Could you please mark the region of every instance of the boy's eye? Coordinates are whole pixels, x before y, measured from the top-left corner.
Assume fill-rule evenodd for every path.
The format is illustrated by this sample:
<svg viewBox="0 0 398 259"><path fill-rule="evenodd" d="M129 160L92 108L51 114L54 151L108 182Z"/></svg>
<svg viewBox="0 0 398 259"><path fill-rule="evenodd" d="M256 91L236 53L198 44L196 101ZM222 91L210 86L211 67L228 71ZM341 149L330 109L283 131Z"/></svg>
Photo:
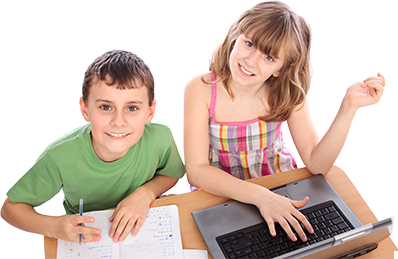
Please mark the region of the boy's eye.
<svg viewBox="0 0 398 259"><path fill-rule="evenodd" d="M110 106L106 105L102 105L101 104L100 109L107 111L108 111L112 110Z"/></svg>
<svg viewBox="0 0 398 259"><path fill-rule="evenodd" d="M128 107L127 110L130 111L135 111L139 109L135 106L130 106L132 107Z"/></svg>
<svg viewBox="0 0 398 259"><path fill-rule="evenodd" d="M251 48L254 48L253 42L252 44L250 41L246 41L246 45Z"/></svg>
<svg viewBox="0 0 398 259"><path fill-rule="evenodd" d="M271 56L267 55L264 56L266 60L267 59L269 61L273 62L274 60L275 59Z"/></svg>

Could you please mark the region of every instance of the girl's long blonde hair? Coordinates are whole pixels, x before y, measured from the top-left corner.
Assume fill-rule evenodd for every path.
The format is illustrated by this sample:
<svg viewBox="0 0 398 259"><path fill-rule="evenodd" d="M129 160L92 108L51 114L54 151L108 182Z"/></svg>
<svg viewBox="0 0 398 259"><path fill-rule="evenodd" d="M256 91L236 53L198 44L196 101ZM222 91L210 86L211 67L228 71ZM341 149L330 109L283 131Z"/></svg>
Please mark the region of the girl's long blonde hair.
<svg viewBox="0 0 398 259"><path fill-rule="evenodd" d="M214 52L211 60L210 71L219 76L219 78L216 82L222 81L226 89L232 98L235 98L229 86L229 84L232 78L229 63L230 54L239 35L243 34L246 36L251 33L253 35L251 40L255 47L263 53L271 56L278 57L279 52L283 46L286 52L284 63L281 69L278 77L271 76L265 83L269 86L269 90L268 103L270 110L268 111L269 115L261 119L267 122L274 121L278 122L287 120L298 105L303 105L310 85L311 76L310 61L310 53L311 33L310 28L306 21L301 17L297 15L285 4L281 2L264 2L258 4L249 10L242 14L240 18L232 25L225 40Z"/></svg>

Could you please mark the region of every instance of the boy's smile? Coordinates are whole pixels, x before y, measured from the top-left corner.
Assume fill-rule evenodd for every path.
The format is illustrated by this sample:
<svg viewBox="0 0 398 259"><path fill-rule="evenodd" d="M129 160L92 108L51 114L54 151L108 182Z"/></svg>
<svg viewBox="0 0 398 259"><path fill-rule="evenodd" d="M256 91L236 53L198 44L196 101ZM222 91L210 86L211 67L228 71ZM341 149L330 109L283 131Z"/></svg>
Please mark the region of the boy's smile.
<svg viewBox="0 0 398 259"><path fill-rule="evenodd" d="M96 154L102 161L109 162L116 161L126 154L130 148L140 139L144 130L145 124L150 122L154 115L156 100L150 107L147 87L143 86L133 89L126 89L122 90L118 89L113 86L108 86L104 81L99 81L90 87L90 92L86 103L81 99L80 101L81 111L86 121L91 122L91 135L93 148Z"/></svg>

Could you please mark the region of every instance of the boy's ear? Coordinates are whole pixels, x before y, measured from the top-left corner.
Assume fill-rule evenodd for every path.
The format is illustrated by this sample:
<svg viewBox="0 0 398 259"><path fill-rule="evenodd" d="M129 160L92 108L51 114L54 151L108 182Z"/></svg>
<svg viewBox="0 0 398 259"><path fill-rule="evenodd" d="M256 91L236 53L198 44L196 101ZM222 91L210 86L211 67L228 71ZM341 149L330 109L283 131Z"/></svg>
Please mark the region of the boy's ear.
<svg viewBox="0 0 398 259"><path fill-rule="evenodd" d="M82 114L84 118L87 122L91 122L90 121L88 114L88 109L83 100L83 97L80 97L79 103L80 105L80 109Z"/></svg>
<svg viewBox="0 0 398 259"><path fill-rule="evenodd" d="M156 107L156 100L153 100L151 107L150 105L149 108L148 115L146 120L145 123L145 124L150 123L154 116Z"/></svg>

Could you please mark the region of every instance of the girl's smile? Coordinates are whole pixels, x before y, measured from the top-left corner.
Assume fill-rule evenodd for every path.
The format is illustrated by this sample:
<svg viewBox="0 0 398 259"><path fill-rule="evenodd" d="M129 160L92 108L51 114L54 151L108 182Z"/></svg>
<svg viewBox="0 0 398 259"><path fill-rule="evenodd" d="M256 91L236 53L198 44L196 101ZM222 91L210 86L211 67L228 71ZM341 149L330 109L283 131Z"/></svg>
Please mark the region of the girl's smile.
<svg viewBox="0 0 398 259"><path fill-rule="evenodd" d="M247 70L240 64L238 62L238 67L239 65L240 70L243 74L245 76L252 77L250 76L254 76L256 75Z"/></svg>
<svg viewBox="0 0 398 259"><path fill-rule="evenodd" d="M278 77L279 71L282 67L284 62L284 50L282 49L279 54L279 58L275 58L263 53L259 50L251 43L250 34L246 36L242 33L237 39L231 52L229 61L232 78L231 84L236 84L241 86L248 85L253 85L262 86L267 79L272 76Z"/></svg>

